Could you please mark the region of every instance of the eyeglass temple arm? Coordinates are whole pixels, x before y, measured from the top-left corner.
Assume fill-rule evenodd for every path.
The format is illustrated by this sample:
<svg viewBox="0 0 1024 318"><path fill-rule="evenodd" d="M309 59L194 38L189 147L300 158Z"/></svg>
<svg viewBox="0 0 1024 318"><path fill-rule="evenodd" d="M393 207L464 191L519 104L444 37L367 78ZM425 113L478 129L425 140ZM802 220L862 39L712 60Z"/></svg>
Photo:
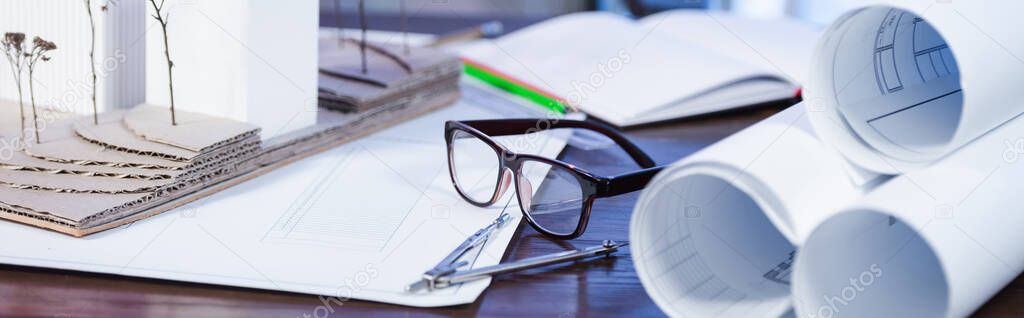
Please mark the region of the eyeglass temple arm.
<svg viewBox="0 0 1024 318"><path fill-rule="evenodd" d="M656 167L656 162L637 146L614 128L600 123L587 121L555 119L548 120L528 119L503 119L501 120L487 120L463 121L463 123L491 136L517 135L536 132L544 130L564 128L575 128L591 130L601 134L611 139L620 147L642 168Z"/></svg>
<svg viewBox="0 0 1024 318"><path fill-rule="evenodd" d="M607 178L605 182L605 186L598 190L597 195L601 197L607 197L620 195L644 189L657 173L665 168L662 166L645 169L638 171Z"/></svg>

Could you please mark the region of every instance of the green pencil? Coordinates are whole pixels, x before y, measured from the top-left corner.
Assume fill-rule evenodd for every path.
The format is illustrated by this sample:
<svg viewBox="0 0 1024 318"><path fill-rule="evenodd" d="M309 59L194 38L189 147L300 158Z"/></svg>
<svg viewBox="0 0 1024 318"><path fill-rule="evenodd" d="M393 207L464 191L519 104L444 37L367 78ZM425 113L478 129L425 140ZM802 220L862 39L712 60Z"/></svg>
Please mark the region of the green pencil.
<svg viewBox="0 0 1024 318"><path fill-rule="evenodd" d="M464 71L467 75L480 80L486 83L515 95L526 99L547 109L564 114L569 107L562 101L563 99L534 86L516 79L501 72L483 65L477 62L463 58L464 66Z"/></svg>

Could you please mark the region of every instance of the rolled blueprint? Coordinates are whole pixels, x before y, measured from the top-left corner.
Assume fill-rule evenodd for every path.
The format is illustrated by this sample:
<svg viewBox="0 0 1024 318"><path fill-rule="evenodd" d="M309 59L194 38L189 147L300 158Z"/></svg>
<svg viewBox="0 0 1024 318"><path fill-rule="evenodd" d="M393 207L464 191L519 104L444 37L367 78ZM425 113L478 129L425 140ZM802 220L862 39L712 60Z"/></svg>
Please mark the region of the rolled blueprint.
<svg viewBox="0 0 1024 318"><path fill-rule="evenodd" d="M1019 116L929 167L899 176L876 188L848 208L824 221L806 240L796 257L792 291L800 317L913 317L966 316L976 310L1024 269L1024 210L1020 203L1024 171L1024 118Z"/></svg>
<svg viewBox="0 0 1024 318"><path fill-rule="evenodd" d="M657 176L640 197L631 221L630 234L634 262L645 289L663 311L672 316L779 316L791 310L789 276L793 253L813 227L831 212L860 196L864 188L856 187L847 175L842 158L818 140L811 129L802 105L797 105L733 135L671 166Z"/></svg>
<svg viewBox="0 0 1024 318"><path fill-rule="evenodd" d="M881 174L897 174L926 166L947 155L1024 111L1024 37L1018 35L1020 12L1024 12L1024 2L1015 0L981 1L890 0L886 1L861 1L866 5L839 18L825 33L819 43L804 92L811 121L822 140L836 148L856 166Z"/></svg>

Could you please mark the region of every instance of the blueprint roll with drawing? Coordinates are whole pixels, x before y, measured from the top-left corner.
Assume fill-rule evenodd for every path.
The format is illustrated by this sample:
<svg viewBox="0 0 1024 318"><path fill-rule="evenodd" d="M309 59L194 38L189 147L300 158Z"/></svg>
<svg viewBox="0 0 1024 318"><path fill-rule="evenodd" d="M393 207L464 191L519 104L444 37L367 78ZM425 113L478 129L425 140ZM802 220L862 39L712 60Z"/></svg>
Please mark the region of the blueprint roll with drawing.
<svg viewBox="0 0 1024 318"><path fill-rule="evenodd" d="M1020 144L1024 135L1024 120L1015 119L932 165L889 180L820 224L807 238L796 258L792 289L797 311L802 317L827 316L829 312L839 312L838 317L958 317L970 315L1024 270L1024 230L1024 210L1020 204L1021 178L1024 174L1024 161L1013 157L1022 155L1020 148L1008 148L1006 140Z"/></svg>
<svg viewBox="0 0 1024 318"><path fill-rule="evenodd" d="M654 179L639 199L631 222L630 237L638 273L649 294L664 311L675 316L747 316L769 314L777 317L792 309L789 288L791 272L789 266L797 248L816 223L844 204L855 200L866 189L851 182L844 169L844 161L819 140L812 131L802 104L798 104L697 153L668 168Z"/></svg>
<svg viewBox="0 0 1024 318"><path fill-rule="evenodd" d="M805 101L677 163L658 176L641 196L630 224L634 260L647 292L671 317L705 315L731 317L755 315L813 317L968 316L1024 270L1024 252L1017 243L1024 240L1024 218L1016 203L1024 168L1024 119L1017 117L1023 109L1024 63L1013 56L1024 56L1024 38L1011 36L1016 13L1024 9L1024 3L1010 1L976 2L903 1L893 4L873 2L840 18L821 38Z"/></svg>
<svg viewBox="0 0 1024 318"><path fill-rule="evenodd" d="M848 13L833 23L820 40L805 90L811 120L821 137L856 165L872 172L892 175L927 166L1024 112L1024 65L1024 40L1017 34L1019 14L1024 8L1024 3L1010 0L992 1L916 1L870 1L868 6Z"/></svg>

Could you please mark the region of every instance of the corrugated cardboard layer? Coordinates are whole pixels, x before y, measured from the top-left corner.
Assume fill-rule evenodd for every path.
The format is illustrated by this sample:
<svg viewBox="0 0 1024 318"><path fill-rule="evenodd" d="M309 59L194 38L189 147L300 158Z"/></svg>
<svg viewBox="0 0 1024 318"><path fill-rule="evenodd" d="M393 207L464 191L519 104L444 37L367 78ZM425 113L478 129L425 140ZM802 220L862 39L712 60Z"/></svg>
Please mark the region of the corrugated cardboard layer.
<svg viewBox="0 0 1024 318"><path fill-rule="evenodd" d="M393 45L371 44L369 48L367 73L363 73L361 67L361 54L358 45L337 46L337 42L332 41L321 45L320 54L319 96L323 105L343 111L363 111L391 103L396 99L424 93L428 90L442 90L439 84L444 82L446 86L457 88L457 82L448 80L453 78L457 79L462 72L462 64L456 57L439 53L436 49L417 47L405 52L402 47Z"/></svg>
<svg viewBox="0 0 1024 318"><path fill-rule="evenodd" d="M117 151L98 145L77 137L73 137L32 146L24 150L27 155L51 162L73 164L83 166L130 167L142 169L176 170L186 167L189 163L182 161L178 161Z"/></svg>
<svg viewBox="0 0 1024 318"><path fill-rule="evenodd" d="M35 190L21 190L0 186L0 201L8 205L20 207L42 214L54 215L77 223L87 218L116 206L121 206L143 198L150 194L89 194L55 193L51 191Z"/></svg>
<svg viewBox="0 0 1024 318"><path fill-rule="evenodd" d="M51 174L21 171L3 171L0 175L0 185L18 189L46 190L65 193L86 193L115 194L151 192L162 186L172 183L173 179L156 180L124 179L85 176L62 174ZM1 196L0 201L6 202Z"/></svg>
<svg viewBox="0 0 1024 318"><path fill-rule="evenodd" d="M428 99L432 96L447 93L458 90L459 79L460 75L457 73L445 78L439 78L432 82L426 83L427 85L417 87L389 89L385 91L386 94L375 96L372 98L361 98L367 96L355 96L347 95L341 96L326 92L322 92L319 96L319 101L321 105L329 108L347 111L351 109L358 111L364 111L378 107L400 103L417 102L420 100ZM345 81L339 79L331 78L329 79L322 79L322 83L337 83L346 89L344 90L350 93L354 83L343 84ZM323 78L327 76L320 76Z"/></svg>
<svg viewBox="0 0 1024 318"><path fill-rule="evenodd" d="M63 174L40 171L10 170L0 176L0 186L8 190L0 194L0 201L18 208L18 213L41 221L46 216L56 217L68 226L76 227L91 219L99 219L122 210L136 207L158 198L184 189L203 186L205 182L233 171L238 164L252 158L262 149L259 135L247 134L242 139L230 144L225 144L197 156L186 162L184 168L172 171L175 177L154 180L114 178L94 175ZM89 194L102 195L98 197L86 197L93 202L97 200L111 204L102 210L77 210L70 214L65 207L71 204L51 204L71 200L82 200L81 196L67 196L70 194ZM109 195L134 194L146 194L141 197L131 197L126 200L104 201L102 194ZM103 167L110 172L169 171L133 168ZM136 146L151 148L164 145L152 141L142 140L137 142ZM109 133L135 134L126 129ZM127 136L112 136L120 140L135 140ZM21 155L22 161L32 161L32 157ZM117 113L105 117L108 123ZM93 126L88 123L81 123L93 129L98 126ZM34 198L26 202L18 198ZM64 166L76 166L65 162Z"/></svg>
<svg viewBox="0 0 1024 318"><path fill-rule="evenodd" d="M0 178L0 202L17 209L6 211L10 214L15 213L38 221L53 218L45 222L55 222L54 226L71 229L109 218L121 218L118 214L126 210L141 209L158 204L153 200L171 196L178 192L194 191L207 185L211 182L220 181L234 171L237 164L251 159L260 151L259 143L247 142L239 142L238 151L229 152L231 156L219 162L212 162L205 166L198 166L196 173L184 174L172 180L155 181L148 184L100 181L107 178L72 176L49 176L52 178L40 178L38 173L5 173ZM5 184L4 180L11 181L45 183L52 189L18 188ZM134 185L151 186L152 189L135 189L133 194L126 190ZM74 191L67 188L93 189L93 191ZM110 192L106 194L97 193L104 190ZM6 218L15 215L2 215Z"/></svg>
<svg viewBox="0 0 1024 318"><path fill-rule="evenodd" d="M143 156L108 150L101 146L87 142L78 137L73 127L75 121L83 120L83 116L47 109L40 107L40 143L22 141L19 121L18 102L0 101L0 146L4 147L1 159L21 160L10 156L12 150L22 149L28 156L54 163L70 164L86 167L138 167L142 169L175 169L183 167L187 164L148 156ZM47 169L82 170L65 167L51 167L4 160L8 164L31 166ZM35 133L31 124L31 108L26 105L26 127L29 138ZM91 117L85 120L91 125Z"/></svg>
<svg viewBox="0 0 1024 318"><path fill-rule="evenodd" d="M64 174L95 177L126 179L159 180L170 179L182 173L182 170L159 169L143 169L128 167L122 168L110 167L98 165L80 165L69 163L61 163L49 161L30 156L21 151L12 151L9 156L0 161L0 169L15 171L27 171L51 174Z"/></svg>
<svg viewBox="0 0 1024 318"><path fill-rule="evenodd" d="M126 127L137 135L147 140L186 149L195 152L204 153L221 146L239 141L260 134L257 126L242 122L183 111L176 112L177 126L171 125L169 110L165 107L160 107L149 105L141 105L128 111L124 116L123 120Z"/></svg>
<svg viewBox="0 0 1024 318"><path fill-rule="evenodd" d="M156 157L174 161L189 161L202 153L161 143L151 142L135 134L126 127L123 122L123 112L116 112L102 116L99 125L94 125L91 120L83 119L76 121L73 126L76 132L81 138L102 146L124 152Z"/></svg>

